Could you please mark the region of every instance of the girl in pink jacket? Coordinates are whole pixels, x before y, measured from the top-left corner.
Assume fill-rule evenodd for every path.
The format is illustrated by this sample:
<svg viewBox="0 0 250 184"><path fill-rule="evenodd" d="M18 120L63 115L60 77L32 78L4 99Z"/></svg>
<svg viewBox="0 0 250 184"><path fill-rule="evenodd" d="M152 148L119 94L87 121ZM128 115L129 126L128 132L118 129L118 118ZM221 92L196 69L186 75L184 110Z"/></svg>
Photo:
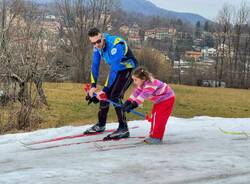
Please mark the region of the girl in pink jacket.
<svg viewBox="0 0 250 184"><path fill-rule="evenodd" d="M138 107L141 104L147 99L153 102L154 104L152 111L151 117L149 119L151 123L151 128L149 137L144 140L145 143L152 144L158 144L162 143L163 138L166 125L169 117L172 111L174 103L175 95L173 91L170 86L163 82L152 77L152 75L144 68L137 68L133 73L132 77L134 83L137 87L130 96L123 106L123 111L128 112L133 109Z"/></svg>

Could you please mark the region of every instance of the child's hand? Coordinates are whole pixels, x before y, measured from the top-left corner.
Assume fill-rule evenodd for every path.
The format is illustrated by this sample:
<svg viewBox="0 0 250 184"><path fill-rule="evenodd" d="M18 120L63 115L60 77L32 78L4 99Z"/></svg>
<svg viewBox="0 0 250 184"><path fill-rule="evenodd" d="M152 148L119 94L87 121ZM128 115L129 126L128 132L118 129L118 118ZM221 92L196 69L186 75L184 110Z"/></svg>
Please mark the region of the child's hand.
<svg viewBox="0 0 250 184"><path fill-rule="evenodd" d="M128 113L132 110L138 107L138 104L134 101L132 101L132 102L128 100L123 104L122 109L123 111Z"/></svg>
<svg viewBox="0 0 250 184"><path fill-rule="evenodd" d="M132 102L128 100L127 99L123 105L123 107L129 106L131 103Z"/></svg>

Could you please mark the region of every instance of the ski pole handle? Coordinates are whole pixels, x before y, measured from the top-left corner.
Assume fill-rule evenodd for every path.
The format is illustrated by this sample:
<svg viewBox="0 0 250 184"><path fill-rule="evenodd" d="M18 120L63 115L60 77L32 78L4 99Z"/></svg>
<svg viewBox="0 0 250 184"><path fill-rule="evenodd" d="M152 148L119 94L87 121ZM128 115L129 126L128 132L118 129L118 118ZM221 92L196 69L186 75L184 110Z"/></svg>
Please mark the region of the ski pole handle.
<svg viewBox="0 0 250 184"><path fill-rule="evenodd" d="M92 84L88 83L84 85L84 90L87 94L88 93L89 89L90 91L91 85Z"/></svg>

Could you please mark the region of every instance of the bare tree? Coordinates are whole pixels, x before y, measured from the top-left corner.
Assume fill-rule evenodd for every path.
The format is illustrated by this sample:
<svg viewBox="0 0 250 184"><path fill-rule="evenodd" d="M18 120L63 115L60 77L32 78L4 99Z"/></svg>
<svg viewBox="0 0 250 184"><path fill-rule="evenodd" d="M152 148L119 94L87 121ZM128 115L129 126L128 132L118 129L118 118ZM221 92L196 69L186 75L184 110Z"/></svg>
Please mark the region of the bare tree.
<svg viewBox="0 0 250 184"><path fill-rule="evenodd" d="M245 82L245 87L246 89L250 87L250 19L249 17L248 26L247 33L248 37L245 41L245 45L246 43L245 48L246 58L246 62L245 67L246 65L245 72L246 72L245 77L246 77Z"/></svg>
<svg viewBox="0 0 250 184"><path fill-rule="evenodd" d="M235 19L236 17L235 24L235 35L232 40L236 40L233 42L234 50L234 68L235 74L234 78L235 78L238 84L238 87L243 87L246 79L245 77L246 67L246 61L247 55L246 50L248 47L248 43L244 41L247 40L247 35L245 34L244 33L247 26L247 21L249 17L250 13L250 7L248 6L247 5L245 1L243 1L239 9L236 14Z"/></svg>
<svg viewBox="0 0 250 184"><path fill-rule="evenodd" d="M7 83L5 91L13 91L13 85L15 87L14 92L7 94L11 96L12 104L16 101L20 103L13 106L17 113L11 113L16 115L16 120L14 116L10 122L5 123L6 126L2 129L7 130L14 128L21 129L25 129L33 125L37 126L33 123L36 123L35 119L37 118L34 111L35 104L39 101L46 105L48 105L42 86L43 78L46 73L51 70L46 58L46 52L43 48L44 43L43 30L40 24L40 11L35 3L17 0L8 1L8 9L1 20L5 20L4 24L1 23L2 26L1 39L2 46L0 50L0 58L1 68L0 73L2 77L1 83ZM6 8L7 5L4 2L2 8ZM8 90L7 88L11 88L12 90Z"/></svg>
<svg viewBox="0 0 250 184"><path fill-rule="evenodd" d="M218 23L219 24L217 28L217 36L216 45L218 50L217 55L215 70L217 80L222 81L226 72L224 69L225 63L229 63L230 67L232 66L231 53L231 45L232 25L232 20L233 14L232 14L234 10L233 7L228 4L224 4L223 8L222 9L219 13L217 17ZM230 75L232 78L232 69L230 68Z"/></svg>
<svg viewBox="0 0 250 184"><path fill-rule="evenodd" d="M77 70L76 73L76 80L79 82L86 81L87 79L85 64L86 59L90 51L90 45L89 45L87 33L90 28L95 26L101 28L102 31L106 30L111 20L111 15L112 11L116 6L116 0L57 0L57 5L59 12L59 16L61 17L60 22L63 28L65 28L63 39L67 41L65 41L67 48L70 48L72 57L76 61L75 64Z"/></svg>
<svg viewBox="0 0 250 184"><path fill-rule="evenodd" d="M238 10L236 8L227 4L225 4L223 8L219 13L217 19L218 24L217 35L217 47L218 49L216 66L215 67L217 78L219 81L223 80L227 81L227 86L230 87L246 88L248 77L248 69L249 47L249 36L247 32L249 26L247 21L248 21L250 13L250 9L244 0Z"/></svg>

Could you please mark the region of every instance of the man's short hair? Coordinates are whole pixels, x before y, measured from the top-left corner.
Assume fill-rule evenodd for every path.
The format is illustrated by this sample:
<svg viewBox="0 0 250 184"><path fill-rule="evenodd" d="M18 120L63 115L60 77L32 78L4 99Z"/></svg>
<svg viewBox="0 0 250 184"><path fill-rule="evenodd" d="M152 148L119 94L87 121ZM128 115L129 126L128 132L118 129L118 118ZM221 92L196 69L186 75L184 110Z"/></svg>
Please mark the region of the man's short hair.
<svg viewBox="0 0 250 184"><path fill-rule="evenodd" d="M99 29L94 27L95 28L91 28L88 32L88 36L91 37L97 36L100 32L100 30Z"/></svg>

